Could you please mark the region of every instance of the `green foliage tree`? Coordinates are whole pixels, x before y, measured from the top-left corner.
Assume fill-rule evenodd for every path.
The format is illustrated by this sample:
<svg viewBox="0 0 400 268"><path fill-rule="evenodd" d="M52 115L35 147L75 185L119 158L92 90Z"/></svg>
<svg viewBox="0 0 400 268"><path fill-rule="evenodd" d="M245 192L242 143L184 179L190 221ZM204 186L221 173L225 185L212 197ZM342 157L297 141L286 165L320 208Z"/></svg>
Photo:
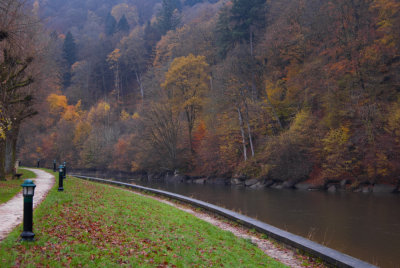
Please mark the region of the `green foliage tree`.
<svg viewBox="0 0 400 268"><path fill-rule="evenodd" d="M117 26L117 30L121 32L125 32L125 33L129 32L130 27L129 26L128 22L124 14L119 21Z"/></svg>
<svg viewBox="0 0 400 268"><path fill-rule="evenodd" d="M236 44L246 42L253 46L254 38L254 31L264 29L266 25L266 0L233 0L232 6L225 6L221 11L216 28L217 38L217 43L220 49L221 56L225 56L228 50Z"/></svg>
<svg viewBox="0 0 400 268"><path fill-rule="evenodd" d="M107 36L111 36L116 32L117 28L117 23L115 19L112 15L111 13L108 13L105 20L105 32Z"/></svg>
<svg viewBox="0 0 400 268"><path fill-rule="evenodd" d="M184 4L188 6L193 6L197 4L198 3L200 3L204 1L202 0L185 0Z"/></svg>
<svg viewBox="0 0 400 268"><path fill-rule="evenodd" d="M180 21L180 17L179 13L181 9L181 2L178 0L163 0L162 3L162 7L157 17L157 26L161 34L162 36L170 30L173 30L179 25Z"/></svg>
<svg viewBox="0 0 400 268"><path fill-rule="evenodd" d="M63 57L66 61L69 67L73 65L76 62L77 58L77 49L76 45L75 40L72 34L68 30L68 32L66 35L63 46Z"/></svg>
<svg viewBox="0 0 400 268"><path fill-rule="evenodd" d="M65 38L63 45L63 52L62 50L63 57L67 64L65 70L63 74L63 84L64 88L67 88L71 83L72 74L71 73L71 66L76 62L77 58L77 49L75 41L73 35L68 31Z"/></svg>
<svg viewBox="0 0 400 268"><path fill-rule="evenodd" d="M240 42L244 40L250 42L254 33L255 29L253 28L261 28L261 29L265 27L266 11L266 0L233 0L230 20L233 24L232 32L233 40L236 41L236 40Z"/></svg>

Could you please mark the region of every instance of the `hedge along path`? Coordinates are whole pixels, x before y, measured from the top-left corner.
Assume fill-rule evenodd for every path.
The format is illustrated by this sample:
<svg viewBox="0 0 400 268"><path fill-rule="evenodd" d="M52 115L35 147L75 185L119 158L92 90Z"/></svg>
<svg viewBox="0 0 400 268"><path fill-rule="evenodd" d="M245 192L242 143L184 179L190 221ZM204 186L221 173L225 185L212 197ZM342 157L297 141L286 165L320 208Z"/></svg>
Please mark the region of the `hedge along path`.
<svg viewBox="0 0 400 268"><path fill-rule="evenodd" d="M21 190L17 195L7 202L0 205L0 242L18 225L22 223L23 217L23 196ZM33 205L35 209L45 198L50 189L52 188L55 182L54 176L44 171L38 169L34 169L24 168L35 173L37 177L32 179L36 185L35 194L33 200Z"/></svg>

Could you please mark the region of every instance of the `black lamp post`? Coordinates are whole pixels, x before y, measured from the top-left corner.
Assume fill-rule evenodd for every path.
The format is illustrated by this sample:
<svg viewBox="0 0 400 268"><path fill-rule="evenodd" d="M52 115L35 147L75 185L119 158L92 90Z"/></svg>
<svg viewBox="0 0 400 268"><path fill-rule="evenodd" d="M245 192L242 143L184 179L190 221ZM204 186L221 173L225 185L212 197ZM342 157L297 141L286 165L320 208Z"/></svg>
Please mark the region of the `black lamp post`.
<svg viewBox="0 0 400 268"><path fill-rule="evenodd" d="M66 169L66 163L64 160L63 167L63 171L64 179L66 179L67 170Z"/></svg>
<svg viewBox="0 0 400 268"><path fill-rule="evenodd" d="M23 188L24 203L23 220L23 231L21 234L22 240L27 241L33 241L34 239L35 234L33 232L33 201L34 191L36 186L33 182L33 181L28 179L28 180L23 181L25 182L21 185Z"/></svg>
<svg viewBox="0 0 400 268"><path fill-rule="evenodd" d="M53 160L53 172L56 172L57 170L56 164L56 160Z"/></svg>
<svg viewBox="0 0 400 268"><path fill-rule="evenodd" d="M63 167L61 164L59 167L59 184L58 191L62 191L64 190L63 185Z"/></svg>

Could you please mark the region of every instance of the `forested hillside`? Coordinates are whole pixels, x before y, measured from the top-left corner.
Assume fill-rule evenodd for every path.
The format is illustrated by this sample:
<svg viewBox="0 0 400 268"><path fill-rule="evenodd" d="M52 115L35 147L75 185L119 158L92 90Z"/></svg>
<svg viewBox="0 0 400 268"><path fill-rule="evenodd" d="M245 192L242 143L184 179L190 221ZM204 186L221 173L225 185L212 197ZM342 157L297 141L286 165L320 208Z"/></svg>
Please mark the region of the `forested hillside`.
<svg viewBox="0 0 400 268"><path fill-rule="evenodd" d="M38 158L49 164L55 159L66 162L72 167L155 172L175 172L203 176L240 176L295 182L306 180L317 184L327 180L348 179L355 183L364 182L398 183L400 178L400 1L396 0L282 0L276 1L254 0L210 1L202 0L35 0L30 7L47 30L46 62L42 66L47 79L44 87L49 88L36 96L35 108L40 114L23 122L18 145L19 158L25 163L34 164Z"/></svg>

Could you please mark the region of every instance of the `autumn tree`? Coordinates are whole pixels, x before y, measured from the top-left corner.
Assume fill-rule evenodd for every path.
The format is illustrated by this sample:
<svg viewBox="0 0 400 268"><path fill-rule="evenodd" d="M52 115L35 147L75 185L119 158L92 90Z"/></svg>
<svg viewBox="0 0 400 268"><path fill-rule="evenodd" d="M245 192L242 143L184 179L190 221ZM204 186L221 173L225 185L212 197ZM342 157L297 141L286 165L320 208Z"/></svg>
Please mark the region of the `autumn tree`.
<svg viewBox="0 0 400 268"><path fill-rule="evenodd" d="M141 97L144 99L145 93L143 82L143 76L148 66L148 62L149 54L146 48L144 37L144 30L138 27L130 33L129 36L123 38L120 42L119 46L121 50L121 60L127 68L129 72L133 73L134 76L139 87Z"/></svg>
<svg viewBox="0 0 400 268"><path fill-rule="evenodd" d="M159 102L161 103L151 103L145 111L140 121L140 134L137 145L141 159L134 160L143 167L151 170L172 171L178 168L182 167L183 150L179 149L181 141L181 125L176 113L169 103Z"/></svg>
<svg viewBox="0 0 400 268"><path fill-rule="evenodd" d="M107 62L109 63L110 69L114 71L114 89L116 93L117 97L117 103L119 103L120 99L121 90L120 75L120 60L121 54L120 49L116 49L111 53L109 54L107 58Z"/></svg>
<svg viewBox="0 0 400 268"><path fill-rule="evenodd" d="M17 57L10 56L8 50L3 50L3 58L0 63L1 72L0 75L0 88L1 100L0 105L2 124L0 144L0 178L4 178L6 172L5 167L5 163L6 145L8 141L10 142L12 155L11 162L14 163L16 158L16 146L19 129L22 121L36 114L36 113L32 108L32 95L24 89L33 82L33 78L28 75L27 74L26 70L32 62L33 58L28 58L21 62Z"/></svg>
<svg viewBox="0 0 400 268"><path fill-rule="evenodd" d="M0 29L3 33L0 42L0 112L0 179L4 179L6 174L11 172L16 159L16 153L17 141L21 124L28 118L36 114L34 107L33 109L34 90L30 87L33 82L33 77L31 67L33 65L34 45L30 45L22 46L21 44L34 37L36 33L33 29L34 21L24 10L24 3L10 0L3 3L0 7L0 14L2 19L0 21ZM25 24L26 28L21 26Z"/></svg>
<svg viewBox="0 0 400 268"><path fill-rule="evenodd" d="M166 89L169 98L173 104L174 109L178 111L183 111L185 117L187 122L189 143L191 151L193 151L192 136L192 131L200 112L205 94L209 88L208 79L209 81L208 69L208 65L205 60L204 56L195 56L191 53L186 57L175 58L165 76L165 80L161 87Z"/></svg>

